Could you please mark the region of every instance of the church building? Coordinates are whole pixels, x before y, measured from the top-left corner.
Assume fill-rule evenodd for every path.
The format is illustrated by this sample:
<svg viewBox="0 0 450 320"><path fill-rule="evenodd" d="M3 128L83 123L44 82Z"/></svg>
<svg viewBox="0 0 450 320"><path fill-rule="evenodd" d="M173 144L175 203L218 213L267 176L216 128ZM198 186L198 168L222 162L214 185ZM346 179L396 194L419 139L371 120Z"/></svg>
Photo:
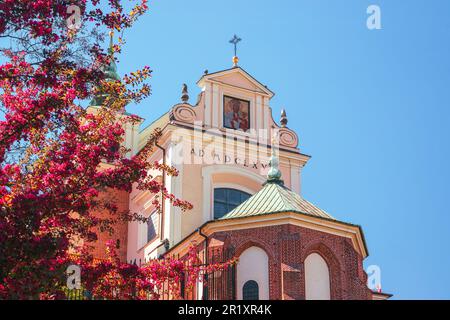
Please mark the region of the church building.
<svg viewBox="0 0 450 320"><path fill-rule="evenodd" d="M183 212L164 198L161 210L156 210L153 204L155 194L136 189L129 193L114 194L120 208L149 217L148 223L130 222L116 225L113 239L121 244L119 253L122 260L132 263L143 264L150 259L166 256L183 257L192 245L198 245L201 259L205 264L225 261L233 257L239 258L237 264L229 270L207 275L207 286L199 282L195 292L186 299L331 299L335 300L354 299L372 300L385 299L390 295L371 291L367 285L367 276L363 268L363 260L369 255L361 226L338 220L302 197L301 175L311 157L301 152L298 134L289 128L287 115L283 109L279 122L274 120L270 104L274 93L240 66L235 55L231 68L216 72L205 71L197 83L200 93L195 102L191 102L186 84L183 87L180 102L168 108L167 112L143 129L139 123L126 128L125 146L131 150L130 155L136 154L143 148L154 129L161 129L162 135L148 161L164 163L177 169L179 174L175 177L159 173L159 177L169 193L194 205L192 210ZM112 236L100 234L95 253L100 258L104 251L103 243ZM115 64L110 64L106 73L113 78L118 78ZM94 101L89 108L93 110L98 107Z"/></svg>

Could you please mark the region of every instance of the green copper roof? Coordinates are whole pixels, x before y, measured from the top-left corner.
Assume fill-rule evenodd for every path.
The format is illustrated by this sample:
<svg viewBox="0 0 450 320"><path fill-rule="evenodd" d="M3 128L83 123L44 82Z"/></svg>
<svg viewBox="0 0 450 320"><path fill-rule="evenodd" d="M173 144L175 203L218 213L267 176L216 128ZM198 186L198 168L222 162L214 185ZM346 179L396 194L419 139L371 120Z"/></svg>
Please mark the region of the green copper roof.
<svg viewBox="0 0 450 320"><path fill-rule="evenodd" d="M222 217L221 219L239 218L253 216L284 212L295 212L334 220L334 218L324 211L309 202L280 183L267 182L261 190L234 209Z"/></svg>
<svg viewBox="0 0 450 320"><path fill-rule="evenodd" d="M281 178L281 172L279 169L279 162L278 158L275 154L275 148L272 142L272 154L269 162L270 166L267 179L262 189L237 207L222 217L221 219L227 219L261 215L284 212L295 212L335 220L329 214L305 200L301 196L284 186L284 182Z"/></svg>

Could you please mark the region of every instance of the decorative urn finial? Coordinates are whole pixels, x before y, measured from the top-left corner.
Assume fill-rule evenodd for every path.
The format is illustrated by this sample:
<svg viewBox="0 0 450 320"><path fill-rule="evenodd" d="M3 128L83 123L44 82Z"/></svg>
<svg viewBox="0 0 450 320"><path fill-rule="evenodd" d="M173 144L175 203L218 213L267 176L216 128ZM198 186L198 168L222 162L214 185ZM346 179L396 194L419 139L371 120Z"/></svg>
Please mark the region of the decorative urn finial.
<svg viewBox="0 0 450 320"><path fill-rule="evenodd" d="M181 100L183 103L187 103L189 99L188 90L188 89L186 84L183 84L182 87L182 93Z"/></svg>
<svg viewBox="0 0 450 320"><path fill-rule="evenodd" d="M284 185L284 183L282 179L281 180L282 174L279 168L279 160L277 156L276 155L275 148L276 150L275 143L275 135L272 139L271 150L272 148L269 164L270 168L268 172L267 179L266 183L274 183L282 185Z"/></svg>
<svg viewBox="0 0 450 320"><path fill-rule="evenodd" d="M280 123L283 128L286 127L287 123L288 123L288 119L287 118L285 109L283 109L282 108L281 113Z"/></svg>

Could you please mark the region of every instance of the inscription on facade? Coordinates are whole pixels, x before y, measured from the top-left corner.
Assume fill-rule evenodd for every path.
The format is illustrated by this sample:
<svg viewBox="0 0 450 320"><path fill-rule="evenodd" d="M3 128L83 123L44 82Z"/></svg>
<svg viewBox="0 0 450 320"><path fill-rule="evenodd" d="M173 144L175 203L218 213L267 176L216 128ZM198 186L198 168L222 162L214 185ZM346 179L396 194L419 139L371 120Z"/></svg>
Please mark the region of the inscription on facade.
<svg viewBox="0 0 450 320"><path fill-rule="evenodd" d="M243 167L251 168L256 170L260 169L264 170L269 168L268 162L262 162L258 160L247 159L242 157L227 155L229 154L223 154L213 151L209 154L203 149L198 149L192 148L190 153L193 157L202 159L209 156L213 163L218 164L224 164L239 165ZM194 163L198 163L195 160Z"/></svg>

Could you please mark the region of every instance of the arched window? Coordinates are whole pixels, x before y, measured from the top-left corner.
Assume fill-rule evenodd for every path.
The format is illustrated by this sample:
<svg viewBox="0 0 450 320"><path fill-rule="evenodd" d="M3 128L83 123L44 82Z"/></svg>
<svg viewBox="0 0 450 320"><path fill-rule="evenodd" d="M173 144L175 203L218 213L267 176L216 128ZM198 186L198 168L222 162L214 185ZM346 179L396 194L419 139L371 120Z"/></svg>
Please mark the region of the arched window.
<svg viewBox="0 0 450 320"><path fill-rule="evenodd" d="M305 282L306 300L330 300L330 279L329 270L328 266L326 262L320 255L316 253L311 253L305 260Z"/></svg>
<svg viewBox="0 0 450 320"><path fill-rule="evenodd" d="M266 252L262 249L256 246L252 246L243 251L239 256L239 260L236 269L236 284L237 300L253 299L268 300L269 298L269 258Z"/></svg>
<svg viewBox="0 0 450 320"><path fill-rule="evenodd" d="M243 291L242 294L243 300L259 300L259 287L257 282L253 280L246 281L243 287Z"/></svg>
<svg viewBox="0 0 450 320"><path fill-rule="evenodd" d="M225 215L250 197L251 195L245 192L239 190L228 188L215 188L214 191L214 219L218 219Z"/></svg>

